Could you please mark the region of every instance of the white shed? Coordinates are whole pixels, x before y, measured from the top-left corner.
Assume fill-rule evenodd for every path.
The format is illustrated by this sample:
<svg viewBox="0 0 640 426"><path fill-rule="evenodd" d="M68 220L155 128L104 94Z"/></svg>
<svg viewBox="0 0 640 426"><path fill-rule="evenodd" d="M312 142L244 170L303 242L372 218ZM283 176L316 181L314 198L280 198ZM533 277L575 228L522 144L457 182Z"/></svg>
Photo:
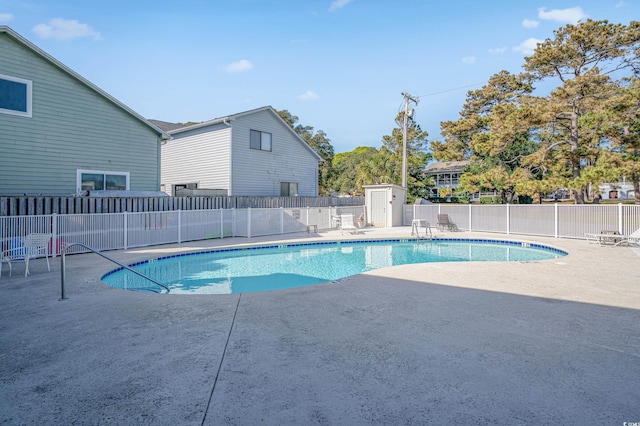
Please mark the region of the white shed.
<svg viewBox="0 0 640 426"><path fill-rule="evenodd" d="M379 185L367 185L363 186L365 190L365 201L366 213L369 224L375 227L391 227L403 225L403 209L406 199L406 188L392 184L381 184Z"/></svg>

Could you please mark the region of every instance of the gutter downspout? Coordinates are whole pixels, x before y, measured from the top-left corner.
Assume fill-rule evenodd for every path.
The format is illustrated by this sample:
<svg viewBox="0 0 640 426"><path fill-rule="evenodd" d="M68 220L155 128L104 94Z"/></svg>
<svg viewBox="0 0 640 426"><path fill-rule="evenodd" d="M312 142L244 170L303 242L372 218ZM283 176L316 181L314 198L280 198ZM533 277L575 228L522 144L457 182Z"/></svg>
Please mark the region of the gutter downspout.
<svg viewBox="0 0 640 426"><path fill-rule="evenodd" d="M230 135L229 140L229 148L228 169L229 183L229 187L227 195L232 197L233 193L232 189L233 187L233 174L232 176L233 169L232 165L233 157L233 129L231 124L232 118L225 117L222 122L229 127L229 131Z"/></svg>
<svg viewBox="0 0 640 426"><path fill-rule="evenodd" d="M167 144L172 138L170 135L167 139L161 135L158 137L157 150L158 150L157 157L157 178L158 186L157 190L160 190L163 184L162 179L162 146Z"/></svg>

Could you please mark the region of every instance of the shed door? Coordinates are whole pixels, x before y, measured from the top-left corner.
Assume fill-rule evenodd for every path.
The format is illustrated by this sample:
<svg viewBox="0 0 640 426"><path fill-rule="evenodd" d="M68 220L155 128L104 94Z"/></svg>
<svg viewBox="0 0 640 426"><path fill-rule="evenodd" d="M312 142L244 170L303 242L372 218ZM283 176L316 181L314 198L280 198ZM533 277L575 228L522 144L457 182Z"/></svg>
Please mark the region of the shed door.
<svg viewBox="0 0 640 426"><path fill-rule="evenodd" d="M386 195L387 191L371 191L371 222L374 227L387 227L386 218L386 212L387 204Z"/></svg>

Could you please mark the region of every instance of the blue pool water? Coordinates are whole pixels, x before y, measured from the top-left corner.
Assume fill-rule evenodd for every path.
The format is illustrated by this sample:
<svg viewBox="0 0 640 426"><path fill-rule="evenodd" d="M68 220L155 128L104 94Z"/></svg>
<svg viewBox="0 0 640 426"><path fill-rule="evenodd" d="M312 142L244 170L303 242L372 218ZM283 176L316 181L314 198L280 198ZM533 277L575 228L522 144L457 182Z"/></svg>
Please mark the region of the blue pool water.
<svg viewBox="0 0 640 426"><path fill-rule="evenodd" d="M371 270L398 265L431 262L504 261L528 262L553 259L564 256L567 252L540 245L508 241L443 239L435 239L431 241L378 240L335 242L314 242L241 248L211 250L204 252L182 254L144 261L130 266L148 276L169 286L172 294L218 294L256 292L297 287L332 281ZM110 272L101 278L104 283L113 287L132 290L160 292L161 288L155 288L148 280L121 268Z"/></svg>

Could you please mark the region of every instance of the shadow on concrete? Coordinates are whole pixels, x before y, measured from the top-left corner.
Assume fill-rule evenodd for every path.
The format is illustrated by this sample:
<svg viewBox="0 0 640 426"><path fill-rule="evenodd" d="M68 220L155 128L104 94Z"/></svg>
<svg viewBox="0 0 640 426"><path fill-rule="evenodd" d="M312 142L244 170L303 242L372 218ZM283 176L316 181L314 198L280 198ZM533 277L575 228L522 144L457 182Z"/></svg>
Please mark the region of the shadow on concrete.
<svg viewBox="0 0 640 426"><path fill-rule="evenodd" d="M79 272L70 284L69 301L59 301L58 275L44 273L26 280L13 277L0 280L0 406L0 424L202 424L323 424L619 424L640 419L640 339L638 310L398 279L365 274L348 278L337 284L321 284L303 288L238 295L162 295L124 291L86 280Z"/></svg>

